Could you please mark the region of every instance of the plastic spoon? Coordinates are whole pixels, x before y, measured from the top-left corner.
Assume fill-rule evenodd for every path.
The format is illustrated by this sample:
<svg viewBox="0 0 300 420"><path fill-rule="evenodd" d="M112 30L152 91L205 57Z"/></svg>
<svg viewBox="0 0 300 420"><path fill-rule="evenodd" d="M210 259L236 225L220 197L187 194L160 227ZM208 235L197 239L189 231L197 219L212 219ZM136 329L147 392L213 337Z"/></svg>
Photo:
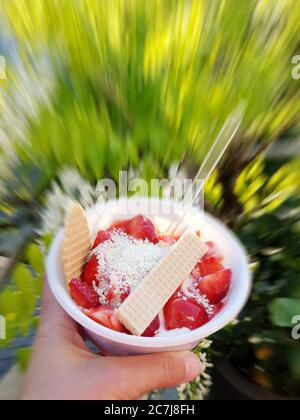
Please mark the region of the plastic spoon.
<svg viewBox="0 0 300 420"><path fill-rule="evenodd" d="M182 200L183 205L186 205L190 200L190 196L193 192L193 190L198 181L203 181L199 186L195 194L190 203L192 205L196 202L202 190L205 183L213 172L228 148L235 136L239 128L243 118L245 110L245 105L241 103L235 110L226 120L215 140L211 148L193 180L193 181ZM175 234L185 217L187 210L185 210L179 221L174 226L174 221L172 221L166 230L166 233L171 236Z"/></svg>

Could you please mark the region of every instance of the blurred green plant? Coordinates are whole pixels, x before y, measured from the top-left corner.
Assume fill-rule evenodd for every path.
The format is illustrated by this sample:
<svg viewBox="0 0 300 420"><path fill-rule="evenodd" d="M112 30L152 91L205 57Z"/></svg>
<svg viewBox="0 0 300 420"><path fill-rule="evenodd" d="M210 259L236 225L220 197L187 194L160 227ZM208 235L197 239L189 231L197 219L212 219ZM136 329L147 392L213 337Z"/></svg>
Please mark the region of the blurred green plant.
<svg viewBox="0 0 300 420"><path fill-rule="evenodd" d="M37 328L39 320L39 309L44 269L44 257L39 247L36 243L31 243L26 246L24 254L24 261L16 264L11 273L11 282L0 291L0 310L6 321L6 340L0 340L0 349L6 347L12 343L16 337L20 336L25 337L31 332Z"/></svg>
<svg viewBox="0 0 300 420"><path fill-rule="evenodd" d="M143 164L146 172L150 166L152 176L157 175L173 161L180 160L185 151L197 165L202 160L213 139L230 112L244 99L247 104L247 112L239 140L233 148L232 154L244 156L230 164L230 173L238 172L255 154L277 138L295 128L300 108L299 88L291 77L290 63L298 45L300 12L293 0L246 1L237 3L233 0L221 2L206 0L191 0L176 2L168 0L137 0L108 2L104 0L63 1L3 0L0 7L6 32L16 40L21 63L13 72L14 76L7 86L7 97L2 99L3 117L15 106L6 99L16 87L27 97L28 91L39 77L39 71L44 68L40 63L44 61L49 70L43 80L44 94L48 99L41 102L40 96L31 98L33 112L27 112L26 139L14 132L13 140L19 157L25 160L34 161L43 168L67 165L77 168L92 181L106 174L116 177L120 169ZM21 81L19 72L31 75ZM228 174L222 170L222 178ZM16 115L19 120L25 117Z"/></svg>
<svg viewBox="0 0 300 420"><path fill-rule="evenodd" d="M250 219L238 229L241 240L245 243L250 254L254 273L254 288L249 302L239 319L237 325L231 326L214 336L214 344L221 357L228 356L234 365L238 369L260 385L275 393L285 396L299 396L300 382L300 342L292 338L293 317L300 314L300 259L299 255L300 237L300 196L298 188L298 194L290 197L270 212L260 213Z"/></svg>

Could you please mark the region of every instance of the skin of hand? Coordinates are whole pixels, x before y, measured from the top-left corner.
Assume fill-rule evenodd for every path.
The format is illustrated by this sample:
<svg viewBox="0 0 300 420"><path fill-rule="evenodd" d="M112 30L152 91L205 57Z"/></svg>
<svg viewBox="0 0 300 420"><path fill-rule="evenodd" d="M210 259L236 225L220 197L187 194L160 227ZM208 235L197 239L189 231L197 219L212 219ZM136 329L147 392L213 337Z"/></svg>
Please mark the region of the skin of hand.
<svg viewBox="0 0 300 420"><path fill-rule="evenodd" d="M148 355L124 357L106 357L91 353L86 346L77 326L59 306L52 295L46 280L45 283L43 297L41 322L33 349L31 363L24 382L21 396L21 400L131 400L140 398L142 395L155 389L175 386L190 381L199 375L202 369L200 361L193 353L188 351L163 353Z"/></svg>

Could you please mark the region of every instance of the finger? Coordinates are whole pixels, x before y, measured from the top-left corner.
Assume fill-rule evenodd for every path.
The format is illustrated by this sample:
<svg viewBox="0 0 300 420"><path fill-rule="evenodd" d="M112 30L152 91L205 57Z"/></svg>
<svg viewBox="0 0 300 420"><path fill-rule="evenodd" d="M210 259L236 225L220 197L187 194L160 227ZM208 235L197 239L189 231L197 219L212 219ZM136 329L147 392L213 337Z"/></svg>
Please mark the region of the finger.
<svg viewBox="0 0 300 420"><path fill-rule="evenodd" d="M155 389L171 387L191 381L201 373L202 369L202 365L198 357L191 352L185 351L183 352L178 352L162 353L150 355L119 358L107 358L104 362L109 364L111 369L112 375L116 374L116 383L118 383L116 390L120 394L115 397L123 399L137 399L142 395Z"/></svg>
<svg viewBox="0 0 300 420"><path fill-rule="evenodd" d="M51 291L46 277L44 280L42 303L41 326L40 328L38 336L56 342L72 344L81 349L87 350L83 336L79 332L77 324L67 314L60 306Z"/></svg>

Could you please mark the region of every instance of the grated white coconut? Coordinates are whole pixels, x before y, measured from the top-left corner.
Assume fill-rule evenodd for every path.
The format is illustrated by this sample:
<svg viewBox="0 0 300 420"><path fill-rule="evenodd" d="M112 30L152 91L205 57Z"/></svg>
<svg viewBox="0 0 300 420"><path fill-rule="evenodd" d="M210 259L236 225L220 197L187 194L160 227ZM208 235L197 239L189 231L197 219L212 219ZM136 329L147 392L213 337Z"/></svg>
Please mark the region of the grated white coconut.
<svg viewBox="0 0 300 420"><path fill-rule="evenodd" d="M169 250L170 246L162 243L154 244L146 240L139 240L132 237L120 230L115 230L110 234L110 239L100 244L92 253L96 255L98 262L98 278L100 286L94 288L98 294L100 299L100 303L105 304L105 297L109 287L113 286L118 295L128 291L132 291L145 277L151 270L166 254Z"/></svg>
<svg viewBox="0 0 300 420"><path fill-rule="evenodd" d="M94 281L93 287L99 297L99 301L101 305L107 305L107 294L113 286L117 295L116 303L117 307L121 303L119 297L124 293L134 290L143 280L151 270L169 251L172 245L162 241L155 245L147 240L139 240L129 236L121 230L116 229L110 233L110 239L98 245L91 253L97 256L98 264L98 273L97 278L99 285L98 287ZM206 296L201 294L196 288L192 278L188 277L183 283L182 288L177 294L184 299L193 298L205 308L209 316L213 315L215 306L210 304ZM163 310L160 314L160 333L165 332Z"/></svg>

